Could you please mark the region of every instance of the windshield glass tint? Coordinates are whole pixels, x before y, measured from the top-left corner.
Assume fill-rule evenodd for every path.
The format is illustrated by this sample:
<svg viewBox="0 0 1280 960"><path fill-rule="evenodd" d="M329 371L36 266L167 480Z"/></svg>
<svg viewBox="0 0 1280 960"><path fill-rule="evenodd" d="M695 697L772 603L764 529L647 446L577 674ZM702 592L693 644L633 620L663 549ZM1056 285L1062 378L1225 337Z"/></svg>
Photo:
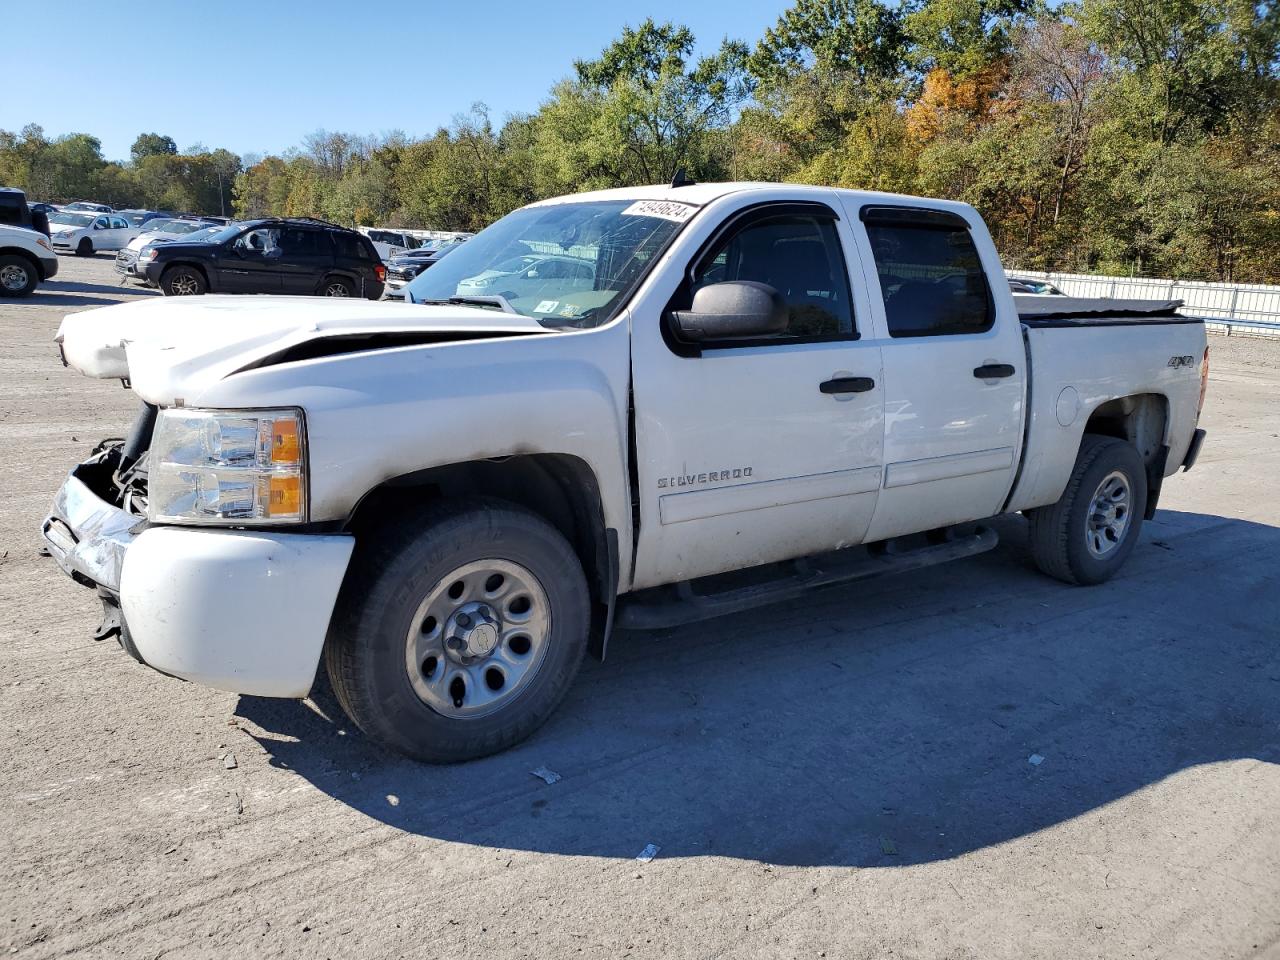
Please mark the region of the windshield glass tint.
<svg viewBox="0 0 1280 960"><path fill-rule="evenodd" d="M441 302L456 298L501 298L517 312L549 326L593 327L606 322L624 301L647 267L696 208L683 204L670 204L657 215L655 204L625 200L553 204L520 209L493 224L431 267L406 287L407 297L415 302Z"/></svg>
<svg viewBox="0 0 1280 960"><path fill-rule="evenodd" d="M54 215L49 218L51 223L79 226L89 226L95 218L91 215L62 212Z"/></svg>

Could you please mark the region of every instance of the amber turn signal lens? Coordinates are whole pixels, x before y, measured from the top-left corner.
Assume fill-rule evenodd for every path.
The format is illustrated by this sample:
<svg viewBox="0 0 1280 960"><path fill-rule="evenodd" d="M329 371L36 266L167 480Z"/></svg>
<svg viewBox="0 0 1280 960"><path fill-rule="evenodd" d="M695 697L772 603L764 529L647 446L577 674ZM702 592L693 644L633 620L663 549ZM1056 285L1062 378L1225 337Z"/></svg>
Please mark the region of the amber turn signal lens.
<svg viewBox="0 0 1280 960"><path fill-rule="evenodd" d="M298 423L296 419L284 418L276 418L272 424L271 447L271 462L275 464L296 463L301 459L301 452Z"/></svg>
<svg viewBox="0 0 1280 960"><path fill-rule="evenodd" d="M267 516L272 517L297 515L301 514L301 478L297 476L283 475L270 476L268 488Z"/></svg>

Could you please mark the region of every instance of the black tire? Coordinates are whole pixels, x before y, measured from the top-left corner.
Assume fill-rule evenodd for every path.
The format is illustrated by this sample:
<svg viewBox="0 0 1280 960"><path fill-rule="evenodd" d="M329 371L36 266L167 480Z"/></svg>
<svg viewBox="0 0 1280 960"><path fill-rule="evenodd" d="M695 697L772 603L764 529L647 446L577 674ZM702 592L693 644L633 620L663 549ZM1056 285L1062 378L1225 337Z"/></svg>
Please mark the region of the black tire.
<svg viewBox="0 0 1280 960"><path fill-rule="evenodd" d="M77 256L86 257L94 256L95 252L92 241L89 237L83 237L78 243L75 252Z"/></svg>
<svg viewBox="0 0 1280 960"><path fill-rule="evenodd" d="M207 291L207 282L200 270L191 266L179 264L166 270L162 275L160 281L160 286L164 294L168 296L201 295Z"/></svg>
<svg viewBox="0 0 1280 960"><path fill-rule="evenodd" d="M336 697L352 721L373 740L421 761L444 763L471 760L501 751L528 737L548 719L569 688L581 664L587 645L590 621L588 588L579 559L565 538L538 515L503 501L479 499L435 504L361 537L338 602L325 646L325 666ZM549 621L542 658L522 689L493 713L474 717L453 717L432 708L415 689L406 663L410 631L417 630L420 606L464 565L492 559L520 565L535 576L548 601Z"/></svg>
<svg viewBox="0 0 1280 960"><path fill-rule="evenodd" d="M341 277L328 277L321 284L318 291L319 295L331 297L355 297L355 290L350 281Z"/></svg>
<svg viewBox="0 0 1280 960"><path fill-rule="evenodd" d="M1143 459L1131 444L1115 438L1089 434L1084 436L1070 480L1060 500L1055 504L1028 511L1030 548L1037 567L1047 575L1071 584L1097 584L1106 581L1118 571L1136 545L1146 509L1147 479ZM1122 475L1129 491L1125 512L1127 521L1122 532L1113 541L1103 537L1106 553L1099 556L1089 547L1090 519L1094 498L1104 480L1117 473Z"/></svg>
<svg viewBox="0 0 1280 960"><path fill-rule="evenodd" d="M0 255L0 296L14 298L27 297L37 288L39 281L39 271L31 260L18 254Z"/></svg>

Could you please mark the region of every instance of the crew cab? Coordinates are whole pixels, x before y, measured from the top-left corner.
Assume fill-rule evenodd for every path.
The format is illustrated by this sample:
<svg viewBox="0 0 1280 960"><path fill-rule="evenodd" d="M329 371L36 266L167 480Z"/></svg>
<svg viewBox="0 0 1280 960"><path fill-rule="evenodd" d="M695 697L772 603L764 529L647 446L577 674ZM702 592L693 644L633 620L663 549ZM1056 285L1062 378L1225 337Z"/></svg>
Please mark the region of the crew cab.
<svg viewBox="0 0 1280 960"><path fill-rule="evenodd" d="M70 472L42 529L53 558L105 604L98 637L114 635L135 658L167 674L241 693L294 698L307 696L322 660L342 707L372 739L426 761L462 761L504 749L531 734L558 705L588 650L602 657L614 627L659 628L787 599L812 588L974 555L997 544L988 517L1025 513L1035 564L1068 584L1097 584L1112 576L1137 544L1167 476L1196 462L1208 362L1204 323L1169 304L1034 297L1016 304L982 218L964 203L826 188L770 184L704 184L602 191L538 202L509 214L415 279L403 304L285 298L157 299L68 315L56 336L64 361L91 376L124 380L143 400L134 428ZM587 283L578 271L508 269L521 256L591 264Z"/></svg>

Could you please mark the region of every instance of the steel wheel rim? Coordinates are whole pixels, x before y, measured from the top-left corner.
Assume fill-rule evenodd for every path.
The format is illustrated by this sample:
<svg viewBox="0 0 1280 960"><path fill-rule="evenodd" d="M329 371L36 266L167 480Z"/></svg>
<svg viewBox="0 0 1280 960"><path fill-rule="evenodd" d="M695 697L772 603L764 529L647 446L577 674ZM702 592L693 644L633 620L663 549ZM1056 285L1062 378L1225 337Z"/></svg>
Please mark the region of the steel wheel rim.
<svg viewBox="0 0 1280 960"><path fill-rule="evenodd" d="M1090 554L1099 559L1107 557L1122 544L1130 526L1132 499L1131 487L1128 477L1120 471L1112 471L1100 482L1091 500L1086 524L1085 541Z"/></svg>
<svg viewBox="0 0 1280 960"><path fill-rule="evenodd" d="M19 291L25 288L28 283L28 274L25 268L17 264L6 264L0 271L0 283L6 290Z"/></svg>
<svg viewBox="0 0 1280 960"><path fill-rule="evenodd" d="M347 288L344 284L338 283L330 283L325 290L325 296L334 297L344 297L348 296Z"/></svg>
<svg viewBox="0 0 1280 960"><path fill-rule="evenodd" d="M173 292L178 295L195 295L198 291L198 285L196 279L192 276L188 274L180 274L172 279L171 286Z"/></svg>
<svg viewBox="0 0 1280 960"><path fill-rule="evenodd" d="M458 567L435 582L417 608L406 639L406 669L411 684L419 699L436 712L453 719L475 719L493 714L518 698L528 687L545 661L551 626L551 610L546 591L533 573L520 564L500 559L482 559Z"/></svg>

